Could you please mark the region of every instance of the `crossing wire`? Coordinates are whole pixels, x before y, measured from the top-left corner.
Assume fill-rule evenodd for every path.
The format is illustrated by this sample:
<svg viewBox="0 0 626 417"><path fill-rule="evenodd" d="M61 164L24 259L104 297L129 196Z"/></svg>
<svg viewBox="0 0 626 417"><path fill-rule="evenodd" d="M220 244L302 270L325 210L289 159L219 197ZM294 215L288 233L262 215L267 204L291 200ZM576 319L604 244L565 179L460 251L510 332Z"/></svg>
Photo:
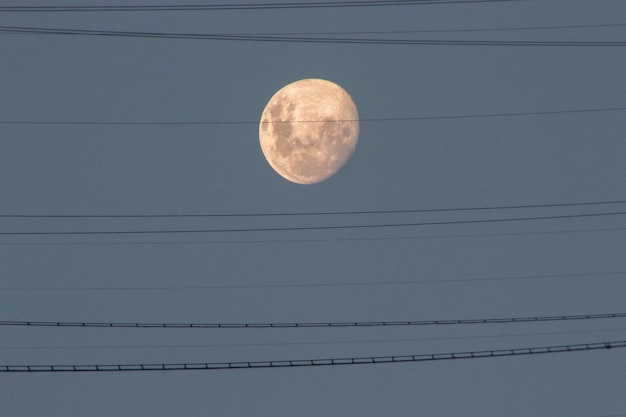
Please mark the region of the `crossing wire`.
<svg viewBox="0 0 626 417"><path fill-rule="evenodd" d="M351 340L328 340L280 342L221 343L203 344L175 344L111 345L24 345L0 346L0 351L15 350L91 350L114 349L188 349L211 348L240 348L278 346L316 346L367 344L392 343L410 343L432 341L472 340L540 336L575 335L595 333L620 332L626 331L625 327L619 328L610 328L587 330L535 332L479 335L467 336L455 336L408 338L371 339Z"/></svg>
<svg viewBox="0 0 626 417"><path fill-rule="evenodd" d="M267 289L290 288L342 287L377 286L404 285L435 284L506 281L540 279L561 278L571 277L576 278L586 277L603 278L614 276L623 276L626 271L602 271L598 272L552 274L502 276L471 278L432 279L410 280L372 281L311 283L285 283L263 284L234 285L230 284L173 286L128 287L0 287L0 291L7 292L41 292L64 291L145 291L200 290L243 289Z"/></svg>
<svg viewBox="0 0 626 417"><path fill-rule="evenodd" d="M533 221L601 217L626 215L626 211L615 211L613 212L591 213L563 215L556 215L483 219L437 221L375 224L332 225L314 226L262 227L226 229L191 229L135 230L98 230L76 231L30 231L0 232L0 236L29 236L92 235L130 235L183 234L221 233L262 232L307 231L320 230L338 230L401 227L436 226L466 224L474 224Z"/></svg>
<svg viewBox="0 0 626 417"><path fill-rule="evenodd" d="M52 28L5 26L0 26L0 33L25 34L56 35L89 36L147 38L222 41L297 43L336 44L388 45L423 46L481 46L534 47L622 47L626 46L626 41L522 41L500 40L463 40L417 39L360 38L332 37L253 35L233 35L225 34L153 32L75 29L63 28Z"/></svg>
<svg viewBox="0 0 626 417"><path fill-rule="evenodd" d="M0 12L129 12L201 11L238 10L257 10L290 9L333 8L378 7L420 5L466 4L518 2L527 0L359 0L361 1L293 2L250 3L208 4L159 5L134 5L112 6L102 5L80 6L0 6Z"/></svg>
<svg viewBox="0 0 626 417"><path fill-rule="evenodd" d="M376 327L409 326L461 325L486 324L524 323L533 322L572 321L622 318L626 317L626 312L611 313L576 315L542 316L528 317L493 318L467 319L387 321L361 321L329 322L277 322L255 323L179 323L101 322L73 322L51 321L0 321L0 326L56 327L103 328L159 328L236 329L244 329L251 328L255 329L278 328L317 328L346 327Z"/></svg>
<svg viewBox="0 0 626 417"><path fill-rule="evenodd" d="M289 239L266 239L224 240L215 239L209 240L167 240L145 241L90 241L36 242L32 241L24 242L0 242L0 246L28 247L41 246L118 246L123 245L128 246L195 245L257 244L262 243L274 244L297 243L316 243L370 241L399 241L433 239L457 239L509 237L570 234L581 233L616 232L626 231L624 227L611 227L609 228L577 229L557 230L550 230L519 232L478 233L427 235L399 236L380 236L345 238L311 238ZM0 291L8 289L0 288ZM418 281L422 282L432 282L430 281Z"/></svg>
<svg viewBox="0 0 626 417"><path fill-rule="evenodd" d="M589 24L567 25L522 26L470 28L442 29L426 29L404 30L350 31L303 32L273 32L251 33L232 33L240 35L335 35L369 35L392 34L445 33L493 32L512 31L534 31L557 30L585 29L598 28L617 28L626 26L626 23L605 23L603 24Z"/></svg>
<svg viewBox="0 0 626 417"><path fill-rule="evenodd" d="M626 347L626 341L621 340L580 344L502 349L443 353L384 356L313 359L254 361L216 362L193 363L131 364L73 365L0 365L0 372L7 373L17 373L72 372L129 372L154 371L226 370L245 369L280 368L353 365L403 363L486 358L550 354L597 350L605 350Z"/></svg>
<svg viewBox="0 0 626 417"><path fill-rule="evenodd" d="M626 110L626 107L607 107L603 108L569 109L556 110L527 112L491 113L431 116L427 116L372 118L360 118L358 122L388 122L466 119L537 116L558 115L589 113L618 112ZM174 121L170 122L164 121L153 122L147 121L56 121L0 120L0 124L15 125L29 125L90 126L153 126L168 125L166 126L189 125L253 125L262 124L265 122L253 121ZM274 121L270 124L305 123L351 122L357 120L333 120L329 121L315 120L296 120L288 121ZM5 30L0 26L0 33Z"/></svg>
<svg viewBox="0 0 626 417"><path fill-rule="evenodd" d="M213 217L282 217L305 216L329 216L352 215L364 215L424 213L478 211L551 208L625 204L626 200L606 200L604 201L589 201L565 203L539 204L526 204L491 206L480 206L448 208L415 209L341 211L311 212L290 212L268 213L236 213L194 214L22 214L0 213L0 218L195 218L202 217L206 218Z"/></svg>

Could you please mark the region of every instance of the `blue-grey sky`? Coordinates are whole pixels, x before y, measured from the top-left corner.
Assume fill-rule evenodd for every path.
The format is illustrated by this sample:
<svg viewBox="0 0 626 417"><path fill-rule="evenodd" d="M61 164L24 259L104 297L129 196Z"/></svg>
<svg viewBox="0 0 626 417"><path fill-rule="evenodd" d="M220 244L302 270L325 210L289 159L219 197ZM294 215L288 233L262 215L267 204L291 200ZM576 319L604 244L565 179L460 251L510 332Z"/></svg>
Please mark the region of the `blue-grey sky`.
<svg viewBox="0 0 626 417"><path fill-rule="evenodd" d="M5 122L256 122L270 97L289 82L310 77L332 80L350 93L363 119L476 115L626 107L625 47L455 46L320 44L17 34L1 33L0 40L0 214L217 214L338 212L512 206L625 200L626 119L624 111L521 116L361 122L358 148L343 170L327 181L309 187L290 183L274 172L262 156L256 124L138 125L15 124ZM384 223L412 223L623 212L625 204L595 206L435 213L252 218L0 218L0 320L134 322L312 322L497 318L623 312L626 292L625 219L623 215L545 220L364 229L149 235L5 235L14 232L275 228ZM458 361L288 369L130 373L0 374L0 406L6 416L381 416L584 417L626 415L624 374L626 350L614 350ZM179 363L357 357L470 351L624 340L626 319L591 321L431 327L227 330L0 327L0 365ZM536 41L623 41L626 35L626 3L618 0L550 0L484 3L317 9L149 12L0 13L0 26L184 33L259 33L400 31L455 31L367 36L381 38ZM521 28L576 25L614 25L582 28L457 32L461 29ZM57 5L61 2L30 1L19 5Z"/></svg>

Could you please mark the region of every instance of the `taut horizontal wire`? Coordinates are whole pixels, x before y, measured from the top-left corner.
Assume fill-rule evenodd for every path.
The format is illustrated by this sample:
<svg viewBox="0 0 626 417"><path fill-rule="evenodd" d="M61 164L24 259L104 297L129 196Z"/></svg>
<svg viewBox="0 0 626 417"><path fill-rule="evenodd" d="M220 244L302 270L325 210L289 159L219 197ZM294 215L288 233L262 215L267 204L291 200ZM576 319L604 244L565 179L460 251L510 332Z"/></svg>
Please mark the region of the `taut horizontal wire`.
<svg viewBox="0 0 626 417"><path fill-rule="evenodd" d="M480 32L522 31L562 30L579 29L604 28L616 28L626 26L626 23L607 23L603 24L590 24L568 25L523 26L497 27L471 28L443 29L430 29L371 31L337 31L333 32L329 31L323 32L268 32L246 33L231 33L229 34L246 35L302 35L306 36L311 35L369 35L392 34L407 34L430 33L457 33Z"/></svg>
<svg viewBox="0 0 626 417"><path fill-rule="evenodd" d="M494 223L549 220L614 216L625 215L626 211L594 213L563 215L520 217L489 219L459 220L449 221L414 222L400 223L354 225L299 226L295 227L267 227L231 229L199 229L157 230L120 230L60 231L8 232L0 232L0 236L32 236L39 235L43 236L60 235L106 235L179 234L222 233L263 232L302 231L319 230L337 230L400 227L437 226L448 225Z"/></svg>
<svg viewBox="0 0 626 417"><path fill-rule="evenodd" d="M602 271L600 272L572 273L505 276L473 278L430 279L412 280L345 282L307 283L284 283L266 284L230 285L226 284L220 285L157 286L145 287L0 287L0 291L9 292L42 292L65 291L155 291L192 290L253 289L300 288L381 286L461 283L506 281L539 279L560 278L576 278L587 277L604 278L612 276L623 276L626 271Z"/></svg>
<svg viewBox="0 0 626 417"><path fill-rule="evenodd" d="M24 27L12 26L0 26L0 33L52 35L114 37L168 39L191 40L222 41L290 43L372 45L437 46L489 46L526 47L622 47L626 46L626 41L521 41L499 40L406 39L330 37L250 35L240 35L197 33L180 33L98 30L58 28Z"/></svg>
<svg viewBox="0 0 626 417"><path fill-rule="evenodd" d="M575 277L593 277L598 278L614 276L623 276L626 271L609 271L605 272L596 272L560 274L523 275L515 276L501 276L477 278L428 279L418 280L384 281L314 283L290 283L235 285L201 285L179 286L125 287L36 287L32 288L26 287L0 287L0 291L27 292L79 291L145 291L200 290L241 289L299 288L330 287L388 286L393 285L445 284L455 283L486 282L540 279Z"/></svg>
<svg viewBox="0 0 626 417"><path fill-rule="evenodd" d="M609 228L579 229L517 232L482 233L451 234L435 235L391 236L359 237L349 238L331 238L271 239L229 240L195 240L185 241L181 240L175 241L104 241L98 242L94 241L50 242L0 242L0 246L73 246L113 246L120 245L135 246L184 245L215 245L238 244L255 244L264 243L273 244L296 243L354 242L359 241L390 241L436 239L457 239L480 238L489 238L509 236L517 237L524 236L552 235L582 233L615 232L626 231L626 228L617 227Z"/></svg>
<svg viewBox="0 0 626 417"><path fill-rule="evenodd" d="M90 322L30 321L0 321L0 326L58 327L101 328L167 328L242 329L252 328L256 329L277 328L315 328L346 327L375 327L408 326L460 325L517 323L584 320L625 318L626 313L604 313L600 314L570 315L527 317L467 319L435 320L382 321L327 322L285 322L263 323L166 323Z"/></svg>
<svg viewBox="0 0 626 417"><path fill-rule="evenodd" d="M250 125L265 124L308 123L353 122L357 120L342 119L340 120L301 120L264 122L260 121L177 121L170 122L164 121L155 122L145 121L41 121L15 120L0 120L0 124L17 125L63 125L92 126L109 125L134 126L191 125ZM494 113L428 116L391 117L377 118L362 118L358 119L359 122L387 122L465 119L537 116L609 112L625 111L626 107L607 107L603 108L571 109L525 112ZM0 27L0 33L4 30Z"/></svg>
<svg viewBox="0 0 626 417"><path fill-rule="evenodd" d="M626 347L626 341L615 341L597 342L580 344L488 350L445 353L439 353L408 355L341 358L257 361L186 363L139 364L71 365L0 365L0 372L40 372L111 372L166 371L213 370L303 367L397 363L422 362L448 360L489 358L571 352L609 349Z"/></svg>
<svg viewBox="0 0 626 417"><path fill-rule="evenodd" d="M289 212L267 213L226 213L204 214L8 214L0 214L0 218L182 218L205 217L277 217L300 216L326 216L349 215L398 214L421 213L450 212L525 209L568 207L622 204L626 204L626 200L606 200L604 201L594 201L563 203L543 204L530 204L491 206L479 206L448 208L416 209L378 210L344 211L310 212Z"/></svg>
<svg viewBox="0 0 626 417"><path fill-rule="evenodd" d="M110 349L181 349L251 347L286 346L340 345L369 344L394 343L407 343L441 341L477 340L540 336L575 335L595 333L620 332L626 331L625 327L617 328L585 330L532 332L499 334L488 334L469 336L454 336L406 338L370 339L348 340L275 342L228 343L197 344L123 345L64 345L48 346L40 345L36 346L28 345L0 346L0 350L87 350Z"/></svg>
<svg viewBox="0 0 626 417"><path fill-rule="evenodd" d="M258 3L202 4L162 5L125 5L121 6L103 5L79 6L0 6L0 12L129 12L201 11L238 10L260 10L283 9L340 8L393 6L459 4L492 3L517 2L526 0L355 0L351 1L278 2Z"/></svg>
<svg viewBox="0 0 626 417"><path fill-rule="evenodd" d="M573 273L565 274L549 274L487 277L477 278L426 279L418 280L376 281L356 282L308 283L290 283L235 285L205 285L171 286L133 287L10 287L0 287L0 291L27 292L79 291L152 291L197 290L245 289L301 288L379 286L404 285L465 283L474 282L488 282L522 280L576 277L587 277L604 278L612 276L623 276L626 271L604 271L602 272Z"/></svg>

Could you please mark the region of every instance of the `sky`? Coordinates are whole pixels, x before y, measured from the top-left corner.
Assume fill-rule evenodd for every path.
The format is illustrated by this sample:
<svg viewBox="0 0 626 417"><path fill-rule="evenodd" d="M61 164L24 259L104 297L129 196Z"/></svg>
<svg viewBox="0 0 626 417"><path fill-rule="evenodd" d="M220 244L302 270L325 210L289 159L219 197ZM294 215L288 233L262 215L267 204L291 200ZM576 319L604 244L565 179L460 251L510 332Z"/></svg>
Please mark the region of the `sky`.
<svg viewBox="0 0 626 417"><path fill-rule="evenodd" d="M274 42L0 33L0 244L0 320L122 323L278 323L455 320L624 313L626 216L626 189L625 46L419 45ZM590 417L626 415L624 348L567 353L427 362L268 369L132 372L0 373L0 404L6 416L451 416ZM461 325L256 329L91 328L0 326L0 365L160 364L374 357L570 345L625 340L626 318ZM0 12L0 27L214 34L275 34L299 36L470 41L623 42L626 35L626 3L618 0L548 0L370 7L183 11L55 12ZM258 120L269 98L283 86L304 78L323 78L339 84L352 96L361 118L357 151L338 174L319 184L303 186L282 179L265 161L258 142ZM44 234L54 232L193 231L189 233ZM56 6L70 3L26 1L18 6ZM226 216L146 217L146 215L230 215ZM178 4L136 0L135 5ZM101 5L82 0L71 5ZM342 227L393 224L388 227ZM138 217L71 217L125 215Z"/></svg>

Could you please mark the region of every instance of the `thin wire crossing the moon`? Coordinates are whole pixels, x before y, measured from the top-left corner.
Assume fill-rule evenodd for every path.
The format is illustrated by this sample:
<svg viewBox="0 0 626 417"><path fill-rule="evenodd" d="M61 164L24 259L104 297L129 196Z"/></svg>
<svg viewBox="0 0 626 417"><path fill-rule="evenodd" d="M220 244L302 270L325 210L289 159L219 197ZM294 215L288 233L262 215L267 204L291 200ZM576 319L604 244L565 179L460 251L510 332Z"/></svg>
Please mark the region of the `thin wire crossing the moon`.
<svg viewBox="0 0 626 417"><path fill-rule="evenodd" d="M590 213L579 214L503 218L442 221L396 223L378 224L344 225L309 226L281 227L265 227L230 229L209 229L131 230L99 230L77 231L42 231L0 232L0 236L43 236L96 235L146 235L169 234L197 234L220 233L246 233L269 232L302 231L325 230L339 230L385 228L435 226L466 224L474 224L552 220L558 220L578 218L604 217L626 215L626 211L618 211L614 212Z"/></svg>
<svg viewBox="0 0 626 417"><path fill-rule="evenodd" d="M459 352L388 356L312 359L260 361L216 362L192 363L134 364L74 365L0 365L0 372L10 373L27 372L35 373L52 372L117 372L218 370L304 367L379 364L422 362L465 359L471 359L550 354L598 350L603 350L626 347L626 341L619 340L578 344L551 346L517 348Z"/></svg>
<svg viewBox="0 0 626 417"><path fill-rule="evenodd" d="M512 117L540 116L610 112L625 111L626 107L608 107L604 108L570 109L543 111L500 113L473 114L457 115L420 116L377 118L360 118L358 122L388 122L411 121L445 120L456 119L468 119ZM264 123L257 121L174 121L170 122L162 121L157 122L143 121L56 121L0 120L0 124L25 125L75 125L82 126L117 125L140 126L144 125L148 126L157 125L226 125L256 125ZM294 121L271 122L275 124L282 123L307 123L348 122L356 120L307 121Z"/></svg>
<svg viewBox="0 0 626 417"><path fill-rule="evenodd" d="M415 326L458 325L519 323L562 321L571 321L624 318L626 313L605 313L601 314L545 316L502 318L460 319L438 320L377 321L335 322L277 322L255 323L167 323L113 322L77 322L43 321L0 321L0 326L39 327L68 327L91 328L174 328L179 329L183 328L192 329L246 329L291 328L320 328L343 327L382 327Z"/></svg>

